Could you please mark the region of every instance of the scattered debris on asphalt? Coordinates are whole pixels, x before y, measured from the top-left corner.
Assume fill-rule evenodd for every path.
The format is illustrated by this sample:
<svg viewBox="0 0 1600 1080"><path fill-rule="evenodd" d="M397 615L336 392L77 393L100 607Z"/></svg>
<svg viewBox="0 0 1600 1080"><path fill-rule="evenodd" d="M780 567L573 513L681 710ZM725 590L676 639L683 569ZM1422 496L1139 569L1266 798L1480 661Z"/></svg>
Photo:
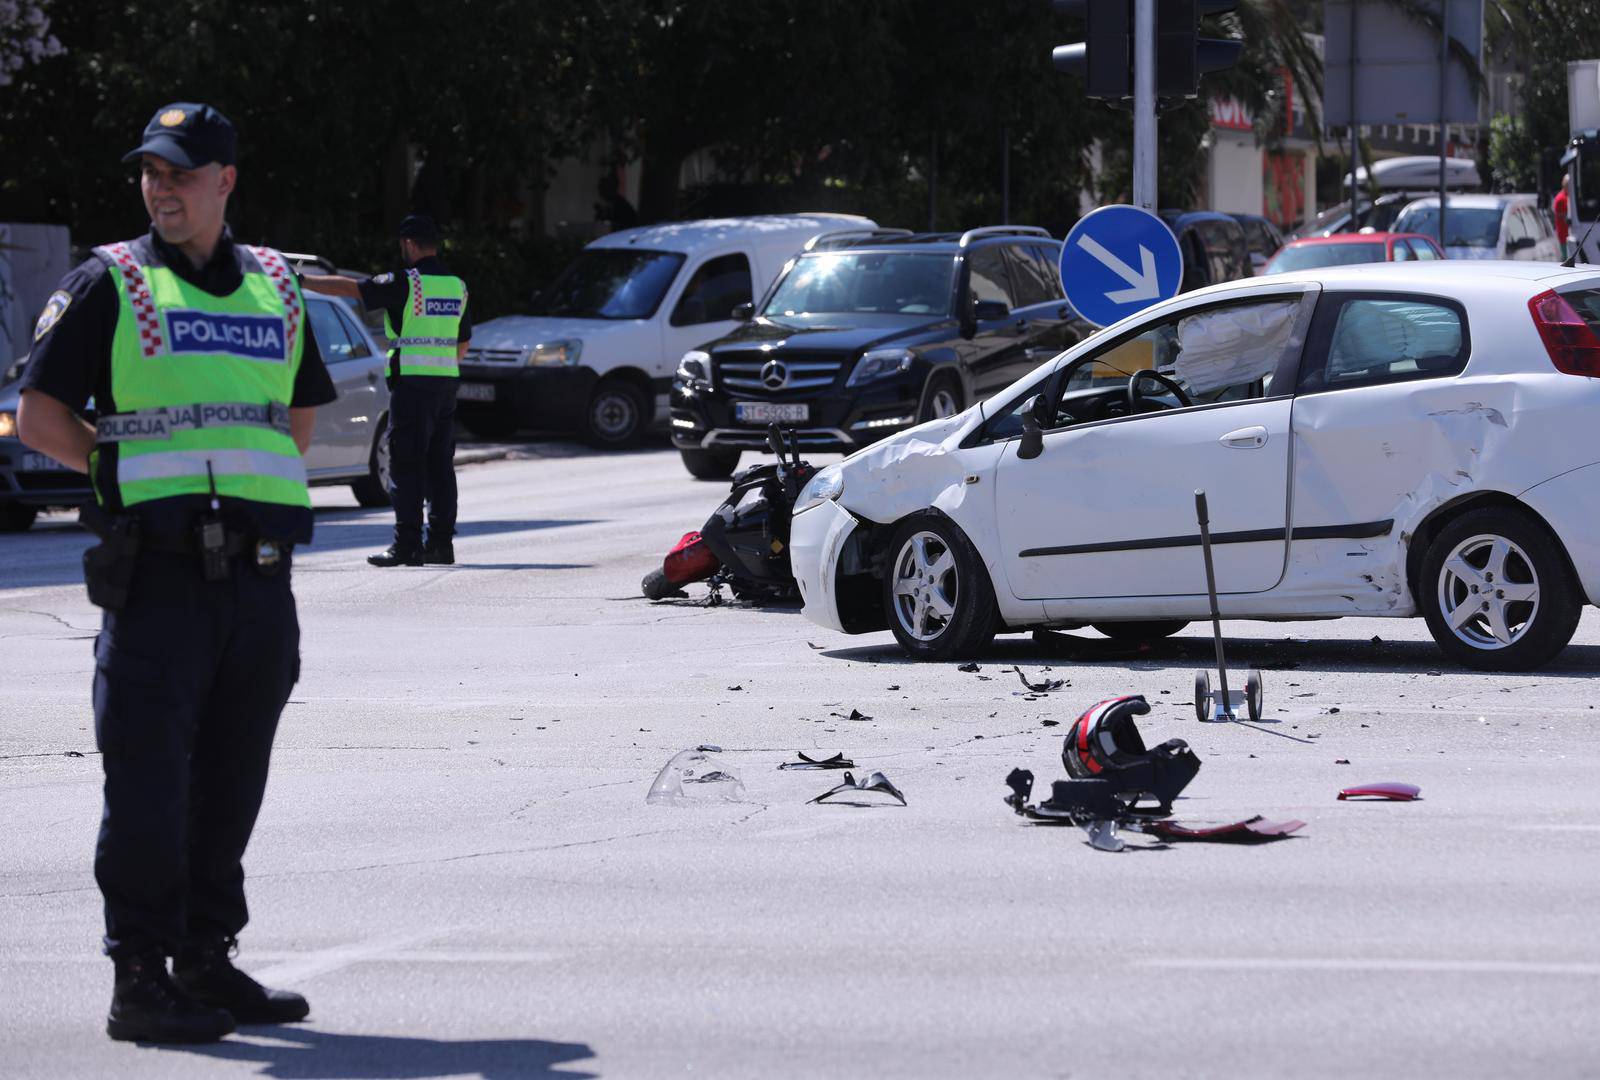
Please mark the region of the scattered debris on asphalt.
<svg viewBox="0 0 1600 1080"><path fill-rule="evenodd" d="M1351 764L1350 759L1341 758L1340 759L1336 759L1334 763L1337 765L1347 765Z"/></svg>
<svg viewBox="0 0 1600 1080"><path fill-rule="evenodd" d="M1048 727L1052 727L1059 726L1060 721L1049 719L1041 720L1041 726Z"/></svg>
<svg viewBox="0 0 1600 1080"><path fill-rule="evenodd" d="M800 750L797 754L800 760L781 763L777 768L781 770L824 770L851 769L856 767L854 761L847 758L840 752L826 758L814 758Z"/></svg>
<svg viewBox="0 0 1600 1080"><path fill-rule="evenodd" d="M673 756L657 775L647 795L647 804L686 806L745 801L745 788L739 776L709 754L721 752L721 747L704 744L691 750L684 750Z"/></svg>
<svg viewBox="0 0 1600 1080"><path fill-rule="evenodd" d="M1014 665L1012 669L1018 676L1025 688L1033 694L1042 695L1061 689L1068 684L1065 679L1046 679L1038 683L1031 682L1021 670L1019 665Z"/></svg>
<svg viewBox="0 0 1600 1080"><path fill-rule="evenodd" d="M861 713L853 707L848 715L838 712L830 712L828 715L850 721L857 721L861 722L874 720L873 716Z"/></svg>
<svg viewBox="0 0 1600 1080"><path fill-rule="evenodd" d="M957 670L961 672L974 673L981 670L980 665L975 662L968 662L958 666Z"/></svg>
<svg viewBox="0 0 1600 1080"><path fill-rule="evenodd" d="M1388 781L1354 786L1341 790L1336 798L1340 801L1359 799L1371 799L1383 801L1414 801L1420 799L1420 787L1409 783Z"/></svg>
<svg viewBox="0 0 1600 1080"><path fill-rule="evenodd" d="M808 801L813 804L827 802L853 806L868 807L887 804L883 800L866 798L870 794L881 794L896 800L902 807L907 805L904 795L882 772L875 771L858 783L851 772L846 772L841 783ZM847 795L852 798L837 797Z"/></svg>
<svg viewBox="0 0 1600 1080"><path fill-rule="evenodd" d="M743 689L742 685L735 685L727 687L727 690L733 692L742 691Z"/></svg>
<svg viewBox="0 0 1600 1080"><path fill-rule="evenodd" d="M1248 844L1269 842L1286 838L1303 827L1306 823L1298 819L1277 822L1265 820L1262 816L1258 815L1244 820L1223 825L1193 827L1169 820L1152 821L1141 825L1139 830L1168 841L1238 843Z"/></svg>

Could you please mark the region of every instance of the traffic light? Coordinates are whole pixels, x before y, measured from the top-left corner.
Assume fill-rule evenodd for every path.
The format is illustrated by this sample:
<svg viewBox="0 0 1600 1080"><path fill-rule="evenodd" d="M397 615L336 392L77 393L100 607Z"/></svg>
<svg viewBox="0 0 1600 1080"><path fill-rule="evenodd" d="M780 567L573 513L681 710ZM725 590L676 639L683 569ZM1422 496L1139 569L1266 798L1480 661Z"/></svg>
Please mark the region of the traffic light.
<svg viewBox="0 0 1600 1080"><path fill-rule="evenodd" d="M1053 11L1085 20L1087 30L1085 42L1055 47L1051 58L1056 69L1083 76L1089 98L1124 99L1133 95L1134 0L1050 0ZM1196 97L1200 75L1233 67L1243 47L1239 40L1200 38L1200 18L1224 14L1237 8L1238 0L1156 0L1156 91L1161 98Z"/></svg>
<svg viewBox="0 0 1600 1080"><path fill-rule="evenodd" d="M1052 62L1057 69L1082 76L1086 82L1087 96L1094 98L1122 99L1132 96L1132 49L1133 25L1131 0L1051 0L1053 9L1058 13L1083 19L1086 23L1086 41L1057 47L1052 50Z"/></svg>
<svg viewBox="0 0 1600 1080"><path fill-rule="evenodd" d="M1200 38L1199 20L1203 17L1225 14L1236 8L1238 0L1157 0L1156 78L1158 95L1162 97L1197 97L1199 80L1202 75L1232 67L1242 51L1242 42L1232 39Z"/></svg>

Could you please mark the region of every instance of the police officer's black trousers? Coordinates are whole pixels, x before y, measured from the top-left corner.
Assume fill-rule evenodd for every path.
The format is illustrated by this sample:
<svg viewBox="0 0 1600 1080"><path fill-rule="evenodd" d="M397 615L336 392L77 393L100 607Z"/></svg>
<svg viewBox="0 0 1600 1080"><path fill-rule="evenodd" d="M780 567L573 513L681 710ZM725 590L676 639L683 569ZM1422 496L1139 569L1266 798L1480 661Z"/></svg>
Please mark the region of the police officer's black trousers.
<svg viewBox="0 0 1600 1080"><path fill-rule="evenodd" d="M453 461L455 448L454 423L458 380L453 378L416 376L398 379L391 394L389 433L392 502L396 518L395 539L401 545L416 545L421 543L424 500L428 505L428 535L431 543L447 543L453 537L457 514L457 487Z"/></svg>
<svg viewBox="0 0 1600 1080"><path fill-rule="evenodd" d="M105 901L107 950L113 957L158 948L170 954L184 942L235 936L248 920L241 860L262 803L275 727L299 671L299 631L287 560L274 576L263 576L247 558L233 558L229 580L206 583L198 554L141 553L125 608L105 614L97 643L93 696L97 735L105 776L103 813L94 870Z"/></svg>

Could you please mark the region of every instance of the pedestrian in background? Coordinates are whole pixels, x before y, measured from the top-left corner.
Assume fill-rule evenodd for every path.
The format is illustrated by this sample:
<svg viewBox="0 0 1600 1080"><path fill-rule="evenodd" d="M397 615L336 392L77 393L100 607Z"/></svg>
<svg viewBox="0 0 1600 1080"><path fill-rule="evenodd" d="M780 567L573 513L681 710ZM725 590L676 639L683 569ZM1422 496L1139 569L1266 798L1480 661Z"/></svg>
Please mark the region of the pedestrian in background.
<svg viewBox="0 0 1600 1080"><path fill-rule="evenodd" d="M105 907L105 947L116 969L107 1033L119 1041L196 1042L218 1040L239 1025L304 1019L310 1007L299 994L268 990L232 965L231 954L248 917L241 860L261 806L276 725L299 672L299 628L289 577L292 548L311 539L312 517L304 460L317 407L337 397L307 322L301 293L281 253L235 244L224 219L235 182L236 129L219 112L203 104L177 103L159 110L126 161L138 161L149 235L102 247L64 279L38 321L18 414L22 441L92 478L95 497L83 519L102 539L84 558L89 597L105 611L95 647L93 709L104 774L104 807L94 864ZM92 426L81 417L91 398L98 417Z"/></svg>
<svg viewBox="0 0 1600 1080"><path fill-rule="evenodd" d="M1560 246L1562 258L1565 259L1568 253L1568 240L1570 228L1570 196L1571 174L1564 172L1560 187L1553 199L1551 207L1556 235Z"/></svg>
<svg viewBox="0 0 1600 1080"><path fill-rule="evenodd" d="M311 290L360 300L367 309L384 311L386 332L394 344L389 357L388 381L392 391L387 436L390 451L391 497L396 520L393 543L386 551L367 557L373 566L454 564L453 539L457 516L457 489L454 471L454 426L460 362L472 338L466 284L451 274L439 254L439 232L433 218L413 214L402 221L397 232L403 269L361 281L339 276L306 276L301 280ZM426 541L423 536L424 502L429 516Z"/></svg>

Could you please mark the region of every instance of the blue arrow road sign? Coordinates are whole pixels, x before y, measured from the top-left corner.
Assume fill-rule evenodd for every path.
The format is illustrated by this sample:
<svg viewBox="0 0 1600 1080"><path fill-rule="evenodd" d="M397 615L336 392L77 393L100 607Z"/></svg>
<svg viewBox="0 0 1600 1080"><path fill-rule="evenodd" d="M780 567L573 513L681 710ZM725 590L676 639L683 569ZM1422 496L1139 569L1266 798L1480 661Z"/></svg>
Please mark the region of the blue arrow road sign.
<svg viewBox="0 0 1600 1080"><path fill-rule="evenodd" d="M1077 222L1061 248L1059 267L1066 298L1083 318L1103 327L1178 293L1183 273L1183 257L1176 238L1164 222L1152 212L1130 205L1113 205L1096 209Z"/></svg>

